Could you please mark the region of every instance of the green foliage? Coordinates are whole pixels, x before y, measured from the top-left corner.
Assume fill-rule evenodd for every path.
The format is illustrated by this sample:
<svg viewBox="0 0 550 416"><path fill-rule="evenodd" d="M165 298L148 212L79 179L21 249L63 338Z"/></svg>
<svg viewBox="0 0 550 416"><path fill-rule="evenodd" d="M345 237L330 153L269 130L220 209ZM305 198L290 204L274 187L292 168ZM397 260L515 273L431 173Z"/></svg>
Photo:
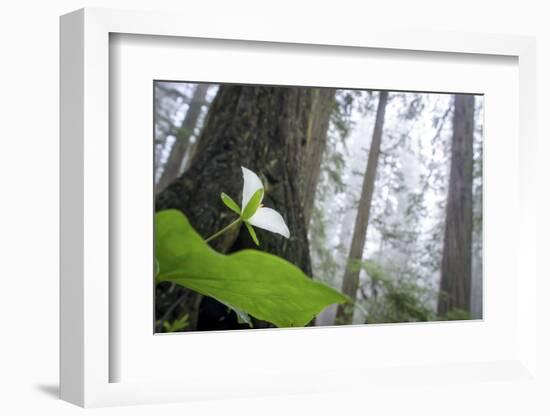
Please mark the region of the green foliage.
<svg viewBox="0 0 550 416"><path fill-rule="evenodd" d="M424 306L419 297L419 288L416 286L409 283L407 284L395 285L391 286L386 295L386 300L392 313L390 313L390 318L392 322L425 321L433 320L433 315L430 309Z"/></svg>
<svg viewBox="0 0 550 416"><path fill-rule="evenodd" d="M440 317L441 320L445 320L449 321L454 320L468 320L472 319L468 311L461 309L457 308L453 308L444 315Z"/></svg>
<svg viewBox="0 0 550 416"><path fill-rule="evenodd" d="M163 325L165 332L179 332L188 327L189 323L189 318L188 314L184 314L184 315L175 320L171 323L168 321L163 321Z"/></svg>
<svg viewBox="0 0 550 416"><path fill-rule="evenodd" d="M337 278L340 274L341 270L339 261L344 258L346 254L341 249L341 247L331 247L327 242L330 237L327 233L327 224L329 215L318 206L314 206L313 209L312 219L310 223L309 234L310 251L312 256L312 263L315 279L322 281L334 287L339 284Z"/></svg>
<svg viewBox="0 0 550 416"><path fill-rule="evenodd" d="M177 210L167 210L156 213L156 251L159 267L157 282L168 281L191 289L204 295L215 298L229 307L282 327L304 326L328 305L345 302L348 298L333 289L319 282L312 281L297 267L283 259L273 255L255 250L244 250L228 255L221 254L210 248L191 226L185 216Z"/></svg>
<svg viewBox="0 0 550 416"><path fill-rule="evenodd" d="M373 282L377 283L382 282L389 282L389 280L381 266L375 262L370 260L360 261L362 260L351 260L349 268L355 271L361 270L361 269L365 270Z"/></svg>
<svg viewBox="0 0 550 416"><path fill-rule="evenodd" d="M225 193L221 193L221 198L223 203L230 209L238 215L243 221L252 239L257 246L259 246L259 241L255 231L253 228L246 220L250 219L254 214L260 206L264 193L264 189L258 189L253 195L247 205L241 213L241 209L235 201ZM214 235L216 236L226 230L225 229L218 233ZM209 241L210 239L206 240Z"/></svg>
<svg viewBox="0 0 550 416"><path fill-rule="evenodd" d="M355 262L351 267L357 267L366 271L370 279L371 289L372 293L365 301L365 307L368 312L366 323L388 323L429 321L435 318L434 314L431 309L427 307L423 301L424 289L413 283L406 281L397 282L389 276L386 273L382 267L374 261L367 260Z"/></svg>

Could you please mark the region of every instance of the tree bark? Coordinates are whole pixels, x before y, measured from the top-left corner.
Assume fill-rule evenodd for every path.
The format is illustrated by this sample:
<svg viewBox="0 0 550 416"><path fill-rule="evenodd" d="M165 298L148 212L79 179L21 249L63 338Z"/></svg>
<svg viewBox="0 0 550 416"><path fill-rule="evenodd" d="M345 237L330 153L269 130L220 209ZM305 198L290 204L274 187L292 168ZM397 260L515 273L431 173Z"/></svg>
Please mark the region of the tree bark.
<svg viewBox="0 0 550 416"><path fill-rule="evenodd" d="M453 131L452 141L450 174L447 200L444 242L440 286L440 294L438 304L438 314L441 316L454 309L461 309L470 313L472 250L472 200L473 154L474 110L475 96L456 94L454 100Z"/></svg>
<svg viewBox="0 0 550 416"><path fill-rule="evenodd" d="M350 298L352 303L356 300L360 271L356 265L357 261L361 261L365 244L374 187L378 165L385 113L388 95L387 91L381 91L380 93L373 135L368 157L366 172L364 176L361 193L350 250L342 286L342 292ZM353 317L353 304L346 304L338 307L336 318L336 324L351 324Z"/></svg>
<svg viewBox="0 0 550 416"><path fill-rule="evenodd" d="M200 235L206 238L230 223L236 216L221 203L220 193L225 192L240 204L243 180L241 166L247 167L258 174L265 186L264 204L280 212L289 227L291 235L289 239L256 228L262 250L282 257L301 268L307 275L311 275L311 268L305 220L302 207L304 182L301 170L308 141L308 127L313 107L313 97L315 89L294 87L272 87L223 85L220 89L211 106L189 169L159 193L156 199L156 210L174 208L183 212ZM227 309L208 297L202 303L199 295L185 289L161 284L157 286L156 303L156 315L159 320L171 305L186 291L191 293L179 307L174 309L169 320L188 312L191 323L187 330L230 329L240 328L234 316L227 317ZM212 247L221 252L230 252L245 248L255 247L245 228L241 227L225 234L211 242ZM197 306L200 302L201 320ZM256 321L255 327L265 325Z"/></svg>
<svg viewBox="0 0 550 416"><path fill-rule="evenodd" d="M210 84L198 84L195 90L184 119L176 135L176 139L173 145L156 188L158 192L162 191L168 184L179 176L183 158L189 147L191 137L197 125L198 120L201 113L202 107L205 103L206 95Z"/></svg>
<svg viewBox="0 0 550 416"><path fill-rule="evenodd" d="M309 225L310 220L314 205L316 190L319 179L323 156L325 152L327 141L327 133L331 114L334 108L335 100L335 89L326 88L313 90L313 107L308 124L306 149L302 166L302 172L304 179L303 206L306 225Z"/></svg>

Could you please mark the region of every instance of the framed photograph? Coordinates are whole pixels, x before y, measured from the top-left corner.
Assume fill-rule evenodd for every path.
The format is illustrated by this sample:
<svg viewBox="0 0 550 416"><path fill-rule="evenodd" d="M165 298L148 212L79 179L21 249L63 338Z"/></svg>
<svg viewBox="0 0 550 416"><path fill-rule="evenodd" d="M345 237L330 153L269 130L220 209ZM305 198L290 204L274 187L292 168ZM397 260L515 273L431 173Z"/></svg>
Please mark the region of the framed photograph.
<svg viewBox="0 0 550 416"><path fill-rule="evenodd" d="M84 407L347 390L384 385L531 380L535 370L535 222L530 213L536 204L529 180L534 171L535 55L533 38L462 33L386 32L370 29L328 35L316 25L306 34L297 29L244 26L237 35L227 23L210 28L191 22L183 28L178 15L86 8L61 17L61 398Z"/></svg>

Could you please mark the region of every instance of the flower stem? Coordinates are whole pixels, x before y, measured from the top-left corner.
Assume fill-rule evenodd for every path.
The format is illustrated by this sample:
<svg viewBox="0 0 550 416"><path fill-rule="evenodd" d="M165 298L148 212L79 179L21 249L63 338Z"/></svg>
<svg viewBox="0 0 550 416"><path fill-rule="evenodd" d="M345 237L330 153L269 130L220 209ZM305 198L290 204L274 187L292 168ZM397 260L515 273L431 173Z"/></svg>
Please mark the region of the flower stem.
<svg viewBox="0 0 550 416"><path fill-rule="evenodd" d="M215 238L216 238L230 229L241 222L241 218L239 218L234 221L219 231L209 237L204 241L207 242L208 242Z"/></svg>

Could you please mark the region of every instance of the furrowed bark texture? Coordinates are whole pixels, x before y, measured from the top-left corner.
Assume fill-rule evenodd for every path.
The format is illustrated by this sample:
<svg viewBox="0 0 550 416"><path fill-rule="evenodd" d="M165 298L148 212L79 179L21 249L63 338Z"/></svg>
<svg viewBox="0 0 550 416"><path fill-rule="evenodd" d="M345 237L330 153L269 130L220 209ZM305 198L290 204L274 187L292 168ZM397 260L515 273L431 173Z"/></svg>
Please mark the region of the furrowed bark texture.
<svg viewBox="0 0 550 416"><path fill-rule="evenodd" d="M387 91L381 91L380 93L373 135L368 157L366 172L364 176L358 210L349 254L346 269L343 280L342 291L355 303L358 288L360 271L356 264L357 261L361 261L365 244L374 187L379 159L381 142L382 138L385 113L388 95ZM353 306L349 304L339 305L336 317L336 324L351 324L353 317Z"/></svg>
<svg viewBox="0 0 550 416"><path fill-rule="evenodd" d="M206 238L233 221L237 217L221 202L220 193L225 192L240 204L243 180L241 166L247 167L259 175L265 186L264 205L280 212L292 233L289 239L256 228L261 250L281 256L301 268L307 275L311 275L311 269L305 220L302 207L304 183L302 169L308 143L308 128L314 103L315 89L294 87L224 86L220 88L210 108L205 124L188 170L163 190L156 198L156 211L173 208L183 211L200 235ZM191 325L186 330L231 329L243 327L237 323L234 314L227 315L227 308L210 298L201 299L200 295L182 288L162 284L157 286L156 301L156 319L161 319L172 304L186 292L191 293L179 307L173 309L166 319L172 320L184 313L189 313ZM221 252L230 252L245 248L255 247L245 227L237 228L211 241L212 247ZM263 327L265 323L255 322L255 327Z"/></svg>
<svg viewBox="0 0 550 416"><path fill-rule="evenodd" d="M164 167L162 175L156 188L159 191L163 190L168 184L178 177L180 170L183 158L189 147L190 139L197 124L202 108L205 103L206 96L209 86L208 84L198 84L195 91L187 112L181 126L178 130L175 142L171 150L167 161Z"/></svg>
<svg viewBox="0 0 550 416"><path fill-rule="evenodd" d="M470 312L472 252L472 191L473 169L473 142L475 97L471 95L456 94L454 100L453 129L450 172L446 211L445 231L438 308L438 315L444 315L453 309L460 309Z"/></svg>
<svg viewBox="0 0 550 416"><path fill-rule="evenodd" d="M311 113L308 125L306 149L302 166L303 182L304 180L303 204L304 214L306 225L309 225L314 205L316 190L319 178L321 165L327 142L327 135L331 114L335 105L335 95L336 89L315 89L313 92L313 109Z"/></svg>

